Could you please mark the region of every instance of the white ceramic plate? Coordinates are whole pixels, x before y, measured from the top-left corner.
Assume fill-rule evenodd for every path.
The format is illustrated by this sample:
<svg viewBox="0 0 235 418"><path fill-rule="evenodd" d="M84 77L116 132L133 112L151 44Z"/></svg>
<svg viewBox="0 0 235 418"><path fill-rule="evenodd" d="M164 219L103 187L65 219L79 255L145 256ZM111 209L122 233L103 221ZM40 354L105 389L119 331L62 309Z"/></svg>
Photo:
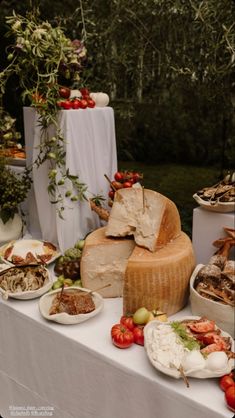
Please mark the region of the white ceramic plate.
<svg viewBox="0 0 235 418"><path fill-rule="evenodd" d="M145 348L148 357L152 365L158 370L165 374L178 379L182 377L180 373L176 368L166 367L152 357L151 343L149 339L149 331L158 327L164 323L157 320L153 320L147 324L144 328ZM189 376L202 379L207 378L211 378L218 377L222 376L231 372L234 367L234 359L229 359L227 363L227 367L216 371L204 368L204 369L197 370L186 372L185 373L186 376ZM221 331L221 335L225 337L230 337L232 346L231 350L234 351L234 342L232 338L227 332ZM180 322L187 319L199 319L199 316L188 316L179 319L179 323ZM173 322L177 321L176 318Z"/></svg>
<svg viewBox="0 0 235 418"><path fill-rule="evenodd" d="M6 299L9 297L11 298L23 300L35 299L41 296L45 293L52 287L53 283L53 279L48 269L46 269L46 270L48 274L48 278L47 279L46 278L42 287L36 290L16 292L14 293L3 290L0 286L0 294L1 292L3 298Z"/></svg>
<svg viewBox="0 0 235 418"><path fill-rule="evenodd" d="M52 244L55 249L49 247L44 245L45 241L20 239L22 240L12 241L0 247L0 255L3 259L16 265L20 265L20 263L13 263L12 256L17 256L22 257L24 260L27 254L27 253L31 252L36 259L38 263L42 263L39 258L37 259L38 255L42 256L51 255L51 258L46 261L45 259L45 264L49 264L53 262L60 254L59 250ZM6 251L13 246L13 248L8 257L6 254ZM48 243L49 245L52 243ZM31 263L26 263L29 264Z"/></svg>
<svg viewBox="0 0 235 418"><path fill-rule="evenodd" d="M5 260L1 257L0 258L0 272L5 270L12 266L13 266L13 264Z"/></svg>
<svg viewBox="0 0 235 418"><path fill-rule="evenodd" d="M218 301L211 300L202 296L198 293L194 287L195 281L200 270L204 265L199 263L195 268L190 279L190 300L191 308L193 315L197 315L209 317L216 322L217 326L230 334L234 339L235 335L234 322L235 315L235 311L234 307L225 304Z"/></svg>
<svg viewBox="0 0 235 418"><path fill-rule="evenodd" d="M208 201L205 200L198 196L197 192L196 194L193 195L193 197L198 204L207 210L217 212L221 212L225 213L226 212L233 212L235 209L235 202L218 202L213 204Z"/></svg>
<svg viewBox="0 0 235 418"><path fill-rule="evenodd" d="M61 313L49 315L49 311L56 293L61 292L61 289L57 289L53 291L46 294L40 298L39 303L39 309L41 314L45 319L60 323L61 324L77 324L85 321L95 316L102 310L103 306L103 299L101 295L95 292L92 292L92 296L95 306L95 310L89 313L85 314L74 315L70 315L66 313ZM91 290L88 289L75 287L76 286L70 286L72 287L65 288L64 291L65 292L76 290L87 292Z"/></svg>

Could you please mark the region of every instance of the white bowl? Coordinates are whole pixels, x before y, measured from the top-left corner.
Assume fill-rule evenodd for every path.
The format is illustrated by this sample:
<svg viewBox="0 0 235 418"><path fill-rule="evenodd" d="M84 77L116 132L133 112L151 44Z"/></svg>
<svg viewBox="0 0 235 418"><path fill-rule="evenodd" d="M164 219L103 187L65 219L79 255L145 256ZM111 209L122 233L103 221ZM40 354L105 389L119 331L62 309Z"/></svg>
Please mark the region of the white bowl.
<svg viewBox="0 0 235 418"><path fill-rule="evenodd" d="M199 270L205 265L199 263L195 268L190 279L190 299L192 314L195 315L205 316L215 321L218 327L222 329L227 332L234 338L235 334L235 308L229 305L214 301L204 297L199 294L194 287L194 284L198 274Z"/></svg>
<svg viewBox="0 0 235 418"><path fill-rule="evenodd" d="M34 299L39 297L46 293L51 288L53 283L53 279L48 269L44 269L48 272L48 277L49 278L45 279L43 286L36 290L17 292L14 293L3 290L0 286L0 292L2 295L3 299L8 299L8 297L16 299L25 300ZM17 265L12 267L17 268ZM9 270L9 265L8 268Z"/></svg>
<svg viewBox="0 0 235 418"><path fill-rule="evenodd" d="M148 336L150 330L155 328L160 326L159 325L169 324L169 322L164 323L157 320L153 320L148 323L144 328L144 336L145 344L144 344L147 355L152 365L158 370L165 374L178 379L183 377L178 369L171 367L167 367L163 365L152 357L151 342ZM211 370L205 367L199 370L198 369L190 370L189 372L185 372L185 375L191 377L203 379L206 378L211 378L218 377L222 376L231 372L234 367L234 359L228 359L227 364L223 369L217 370ZM227 333L221 330L221 335L225 337L230 337L232 347L231 350L234 350L234 342L231 336ZM179 318L179 322L188 319L196 319L194 320L201 318L198 316L186 316L188 317ZM173 322L178 321L175 319Z"/></svg>
<svg viewBox="0 0 235 418"><path fill-rule="evenodd" d="M235 209L235 202L221 202L219 201L215 203L207 201L203 199L196 193L193 196L193 197L198 204L205 209L210 211L217 212L225 213L228 212L233 212Z"/></svg>
<svg viewBox="0 0 235 418"><path fill-rule="evenodd" d="M57 289L53 291L46 294L40 298L39 303L39 309L41 314L45 319L63 324L77 324L85 321L95 316L102 310L103 306L103 299L101 295L95 292L92 292L92 296L95 306L95 310L89 313L83 314L74 315L70 315L66 312L50 315L49 313L52 303L56 293L61 292L61 289ZM72 290L77 290L87 292L91 290L74 286L70 287L66 288L65 287L64 292Z"/></svg>

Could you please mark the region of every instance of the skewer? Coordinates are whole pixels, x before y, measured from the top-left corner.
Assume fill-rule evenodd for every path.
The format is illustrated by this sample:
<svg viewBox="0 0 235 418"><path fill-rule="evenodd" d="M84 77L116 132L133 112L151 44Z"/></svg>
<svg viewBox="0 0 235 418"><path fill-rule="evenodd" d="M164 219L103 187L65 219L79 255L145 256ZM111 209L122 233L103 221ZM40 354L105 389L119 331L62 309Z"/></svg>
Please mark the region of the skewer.
<svg viewBox="0 0 235 418"><path fill-rule="evenodd" d="M189 386L189 382L186 375L185 376L184 370L182 365L181 364L178 370L179 371L182 378L187 388L188 387L189 389L190 384Z"/></svg>
<svg viewBox="0 0 235 418"><path fill-rule="evenodd" d="M229 301L230 300L226 300L225 302L225 299L218 295L214 293L204 289L202 290L200 290L200 294L202 294L203 293L213 297L224 302L225 303L229 305L234 306L234 303Z"/></svg>
<svg viewBox="0 0 235 418"><path fill-rule="evenodd" d="M143 215L145 212L145 199L144 186L142 186L143 201Z"/></svg>
<svg viewBox="0 0 235 418"><path fill-rule="evenodd" d="M113 186L112 182L106 174L104 174L105 179L106 178L110 185L113 191L116 192L117 189Z"/></svg>

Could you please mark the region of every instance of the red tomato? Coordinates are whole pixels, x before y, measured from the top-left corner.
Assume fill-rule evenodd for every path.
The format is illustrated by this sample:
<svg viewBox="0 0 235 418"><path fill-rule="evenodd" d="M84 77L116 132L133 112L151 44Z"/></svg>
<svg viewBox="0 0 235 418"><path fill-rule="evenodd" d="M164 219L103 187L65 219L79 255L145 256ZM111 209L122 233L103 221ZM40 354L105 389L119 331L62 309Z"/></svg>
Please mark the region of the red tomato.
<svg viewBox="0 0 235 418"><path fill-rule="evenodd" d="M67 101L63 101L62 100L61 105L62 108L67 110L72 108L72 102L69 100L65 100Z"/></svg>
<svg viewBox="0 0 235 418"><path fill-rule="evenodd" d="M82 109L86 109L88 104L87 105L87 100L83 99L81 99L80 102L80 106Z"/></svg>
<svg viewBox="0 0 235 418"><path fill-rule="evenodd" d="M110 190L108 194L108 195L112 200L114 197L115 192L112 190Z"/></svg>
<svg viewBox="0 0 235 418"><path fill-rule="evenodd" d="M89 97L89 90L86 88L81 88L79 89L82 95L82 97L86 97L84 96Z"/></svg>
<svg viewBox="0 0 235 418"><path fill-rule="evenodd" d="M112 327L111 332L112 341L114 345L120 348L126 348L130 347L133 343L134 341L134 337L132 332L122 324L117 324Z"/></svg>
<svg viewBox="0 0 235 418"><path fill-rule="evenodd" d="M233 385L228 387L226 391L225 392L225 399L228 407L234 412L235 412L235 384Z"/></svg>
<svg viewBox="0 0 235 418"><path fill-rule="evenodd" d="M72 104L72 108L75 109L79 109L80 107L80 100L76 99L74 100L73 100Z"/></svg>
<svg viewBox="0 0 235 418"><path fill-rule="evenodd" d="M63 101L62 100L58 100L57 102L57 106L59 107L63 107L62 106Z"/></svg>
<svg viewBox="0 0 235 418"><path fill-rule="evenodd" d="M144 330L143 332L144 327L142 326L135 326L135 328L133 330L134 342L137 344L144 346Z"/></svg>
<svg viewBox="0 0 235 418"><path fill-rule="evenodd" d="M142 176L137 172L133 172L132 175L133 182L135 183L141 180Z"/></svg>
<svg viewBox="0 0 235 418"><path fill-rule="evenodd" d="M114 175L115 180L119 182L123 180L124 177L122 172L116 172Z"/></svg>
<svg viewBox="0 0 235 418"><path fill-rule="evenodd" d="M129 181L127 181L123 183L123 187L125 188L129 188L132 187L132 183Z"/></svg>
<svg viewBox="0 0 235 418"><path fill-rule="evenodd" d="M90 108L94 108L95 106L95 101L92 99L88 97L86 100L87 100L87 106Z"/></svg>
<svg viewBox="0 0 235 418"><path fill-rule="evenodd" d="M220 388L224 391L226 391L228 387L229 387L235 384L233 377L229 375L225 375L221 377L219 382Z"/></svg>
<svg viewBox="0 0 235 418"><path fill-rule="evenodd" d="M59 93L60 97L62 97L66 99L68 99L70 96L70 89L67 87L60 87L59 89Z"/></svg>
<svg viewBox="0 0 235 418"><path fill-rule="evenodd" d="M131 331L133 331L135 327L135 325L133 321L133 318L130 316L122 316L120 320L121 321L119 322Z"/></svg>

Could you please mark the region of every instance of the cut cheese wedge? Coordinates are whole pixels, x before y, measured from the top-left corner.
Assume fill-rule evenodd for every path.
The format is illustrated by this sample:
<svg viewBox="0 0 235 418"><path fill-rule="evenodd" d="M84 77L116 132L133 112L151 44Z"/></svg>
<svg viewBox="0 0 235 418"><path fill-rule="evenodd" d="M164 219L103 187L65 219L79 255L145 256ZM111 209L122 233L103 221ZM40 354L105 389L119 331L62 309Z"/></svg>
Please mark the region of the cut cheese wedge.
<svg viewBox="0 0 235 418"><path fill-rule="evenodd" d="M128 260L135 246L135 243L133 239L110 239L105 236L105 227L96 230L87 236L83 250L80 266L80 270L83 287L93 290L97 289L108 284L112 284L110 287L100 290L99 293L104 297L115 297L122 296L123 290L123 282Z"/></svg>
<svg viewBox="0 0 235 418"><path fill-rule="evenodd" d="M114 297L123 296L123 305L124 313L133 313L139 308L143 306L150 310L159 309L169 315L181 310L185 304L188 296L188 285L190 277L195 265L193 250L191 242L187 235L182 232L177 238L166 245L162 248L153 253L143 248L136 246L133 240L126 238L108 238L106 235L106 227L95 230L86 238L81 260L81 278L83 286L89 289L94 290L111 282L111 286L98 292L104 297Z"/></svg>
<svg viewBox="0 0 235 418"><path fill-rule="evenodd" d="M154 252L158 248L163 246L180 235L181 227L180 217L175 204L170 200L164 196L150 189L134 188L121 189L116 192L114 201L109 218L106 231L106 236L119 237L123 237L133 235L135 241L138 245L146 248Z"/></svg>

